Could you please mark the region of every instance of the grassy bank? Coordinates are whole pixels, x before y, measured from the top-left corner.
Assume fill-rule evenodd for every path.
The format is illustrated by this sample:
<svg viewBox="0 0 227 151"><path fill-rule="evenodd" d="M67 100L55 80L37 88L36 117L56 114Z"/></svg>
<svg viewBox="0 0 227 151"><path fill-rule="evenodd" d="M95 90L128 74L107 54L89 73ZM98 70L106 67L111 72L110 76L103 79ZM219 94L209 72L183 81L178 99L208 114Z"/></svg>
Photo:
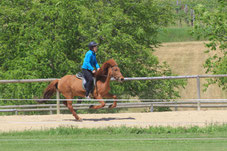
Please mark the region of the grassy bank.
<svg viewBox="0 0 227 151"><path fill-rule="evenodd" d="M202 150L211 151L215 150L224 151L227 147L227 125L218 126L216 125L211 125L203 128L197 127L184 128L184 127L173 128L171 127L160 127L138 128L129 128L125 127L115 128L111 127L107 128L95 129L89 129L83 128L83 129L72 127L67 128L63 127L41 131L30 131L20 132L0 133L0 144L1 148L5 151L11 151L15 150L20 151L34 150L39 151L43 150L50 151L60 151L65 150L69 151L71 150L75 151L80 150L91 150L104 151L108 150L113 151L119 151L123 150L132 151L154 150L163 151L161 150L176 151L180 150L189 151L198 151Z"/></svg>
<svg viewBox="0 0 227 151"><path fill-rule="evenodd" d="M192 27L169 27L165 28L159 32L158 40L162 42L178 42L193 41L197 41L197 39L191 35L191 33Z"/></svg>
<svg viewBox="0 0 227 151"><path fill-rule="evenodd" d="M28 130L21 132L13 132L0 132L0 136L27 136L48 135L46 136L55 135L88 135L86 134L93 135L108 134L112 135L119 134L197 134L220 133L226 132L227 134L227 124L221 125L217 125L213 124L215 125L209 125L205 127L191 126L193 127L169 127L171 126L165 127L161 126L155 127L142 128L132 127L123 127L125 126L120 127L116 127L96 128L88 128L68 127L63 127L53 128L41 130Z"/></svg>
<svg viewBox="0 0 227 151"><path fill-rule="evenodd" d="M207 41L194 41L190 42L179 42L163 43L161 47L157 48L155 52L154 51L154 55L158 57L160 62L167 62L167 63L170 67L173 73L179 75L203 75L207 74L205 69L203 66L206 60L209 56L208 54L203 52L208 49L205 47L205 43L207 43ZM201 98L204 99L226 99L227 95L226 91L224 91L216 84L210 85L206 91L202 91L205 87L203 85L207 83L206 79L202 78L204 79L200 79L201 90ZM189 79L187 80L188 84L185 87L185 89L180 89L180 95L182 99L192 99L197 98L197 86L196 79Z"/></svg>

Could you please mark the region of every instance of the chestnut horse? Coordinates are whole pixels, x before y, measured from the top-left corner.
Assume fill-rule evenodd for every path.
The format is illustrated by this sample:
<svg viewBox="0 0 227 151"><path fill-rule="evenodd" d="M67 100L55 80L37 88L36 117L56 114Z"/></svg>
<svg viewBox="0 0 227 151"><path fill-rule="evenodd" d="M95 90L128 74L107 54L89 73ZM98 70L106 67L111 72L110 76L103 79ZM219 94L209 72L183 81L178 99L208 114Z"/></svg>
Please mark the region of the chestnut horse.
<svg viewBox="0 0 227 151"><path fill-rule="evenodd" d="M95 105L90 106L90 108L94 109L98 109L104 107L105 105L103 98L111 99L115 99L114 100L113 104L108 107L111 108L115 108L117 104L116 99L117 99L116 95L111 94L109 93L110 89L110 81L111 77L115 78L118 81L123 81L124 79L116 62L112 59L106 61L101 67L99 71L97 71L95 75L96 79L96 85L92 94L95 99L102 99L99 101L100 105L93 106ZM85 97L85 91L82 85L82 80L78 78L74 75L66 75L59 80L55 80L51 82L45 90L43 96L44 99L49 99L56 91L57 89L66 99L73 99L75 95L76 96ZM64 105L68 108L76 119L77 120L82 120L77 114L73 108L71 100L66 100L68 101L63 101Z"/></svg>

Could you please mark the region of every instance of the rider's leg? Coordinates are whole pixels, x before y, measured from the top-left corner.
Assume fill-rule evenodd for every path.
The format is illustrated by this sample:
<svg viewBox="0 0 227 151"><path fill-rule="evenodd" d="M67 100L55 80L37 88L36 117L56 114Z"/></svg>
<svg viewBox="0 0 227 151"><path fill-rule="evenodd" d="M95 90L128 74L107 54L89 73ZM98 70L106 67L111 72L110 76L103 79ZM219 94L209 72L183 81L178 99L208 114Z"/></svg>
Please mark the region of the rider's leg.
<svg viewBox="0 0 227 151"><path fill-rule="evenodd" d="M86 85L85 86L86 92L85 96L88 97L90 92L92 88L93 80L93 76L91 71L89 70L84 69L82 70L85 80L86 78Z"/></svg>

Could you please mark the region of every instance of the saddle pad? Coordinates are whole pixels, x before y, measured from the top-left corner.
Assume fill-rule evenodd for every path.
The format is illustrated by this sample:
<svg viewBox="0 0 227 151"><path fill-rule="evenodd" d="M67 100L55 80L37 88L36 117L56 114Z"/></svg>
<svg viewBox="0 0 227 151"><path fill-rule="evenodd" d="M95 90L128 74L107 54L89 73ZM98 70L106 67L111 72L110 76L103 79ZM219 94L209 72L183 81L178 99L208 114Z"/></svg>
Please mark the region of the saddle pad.
<svg viewBox="0 0 227 151"><path fill-rule="evenodd" d="M85 88L86 80L83 75L82 72L80 72L76 74L76 77L82 80L82 86L84 90ZM94 87L96 84L96 79L94 76L93 79L92 91L93 93Z"/></svg>

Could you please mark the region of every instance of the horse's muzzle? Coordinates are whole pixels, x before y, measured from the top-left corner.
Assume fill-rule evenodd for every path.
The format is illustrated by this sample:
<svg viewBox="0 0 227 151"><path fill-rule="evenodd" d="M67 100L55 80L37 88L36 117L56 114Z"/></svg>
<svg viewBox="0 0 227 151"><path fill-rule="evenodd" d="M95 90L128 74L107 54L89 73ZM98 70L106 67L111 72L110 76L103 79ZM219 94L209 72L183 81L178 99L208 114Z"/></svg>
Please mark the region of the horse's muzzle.
<svg viewBox="0 0 227 151"><path fill-rule="evenodd" d="M119 82L123 82L124 81L124 77L120 77L118 80Z"/></svg>
<svg viewBox="0 0 227 151"><path fill-rule="evenodd" d="M124 81L124 77L119 77L114 79L119 82L123 82Z"/></svg>

